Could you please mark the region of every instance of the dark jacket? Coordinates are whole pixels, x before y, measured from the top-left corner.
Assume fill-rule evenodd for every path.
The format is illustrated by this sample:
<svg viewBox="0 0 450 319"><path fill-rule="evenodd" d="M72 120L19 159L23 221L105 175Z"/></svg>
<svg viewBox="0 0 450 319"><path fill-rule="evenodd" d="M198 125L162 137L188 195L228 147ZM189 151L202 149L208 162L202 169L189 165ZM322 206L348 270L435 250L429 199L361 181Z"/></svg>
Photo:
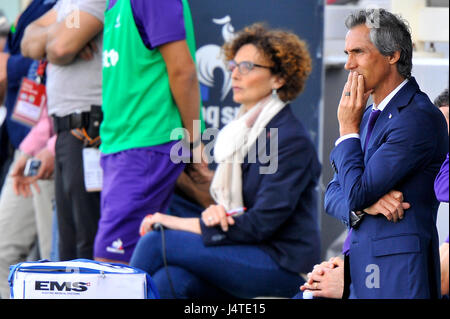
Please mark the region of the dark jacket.
<svg viewBox="0 0 450 319"><path fill-rule="evenodd" d="M223 232L220 227L207 227L201 222L204 245L223 245L227 244L244 245L256 245L265 251L283 268L292 272L301 273L309 272L320 259L320 239L318 221L318 203L316 189L321 169L315 149L305 128L295 117L289 104L275 116L268 124L264 133L267 137L265 147L266 155L272 155L268 164L260 153L265 150L256 148L257 152L256 163L250 163L247 156L242 166L243 192L244 204L248 210L242 215L235 218L235 225L231 226L227 232ZM278 164L277 170L272 174L260 174L260 168L267 169L277 160ZM278 152L270 151L270 140L278 139ZM269 130L278 129L278 134Z"/></svg>

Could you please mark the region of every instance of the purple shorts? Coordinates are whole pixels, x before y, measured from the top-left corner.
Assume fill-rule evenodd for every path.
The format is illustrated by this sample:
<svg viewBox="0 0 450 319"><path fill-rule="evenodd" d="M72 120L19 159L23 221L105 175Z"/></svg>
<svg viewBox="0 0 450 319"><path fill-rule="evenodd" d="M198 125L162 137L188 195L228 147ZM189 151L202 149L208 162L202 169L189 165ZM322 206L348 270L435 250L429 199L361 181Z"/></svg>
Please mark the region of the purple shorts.
<svg viewBox="0 0 450 319"><path fill-rule="evenodd" d="M119 261L128 262L140 237L139 228L143 218L148 214L166 211L178 177L184 169L184 163L176 164L170 160L170 148L175 142L162 145L144 148L132 149L112 154L102 155L101 160L101 165L103 169L103 189L101 193L101 216L95 241L94 252L95 257Z"/></svg>

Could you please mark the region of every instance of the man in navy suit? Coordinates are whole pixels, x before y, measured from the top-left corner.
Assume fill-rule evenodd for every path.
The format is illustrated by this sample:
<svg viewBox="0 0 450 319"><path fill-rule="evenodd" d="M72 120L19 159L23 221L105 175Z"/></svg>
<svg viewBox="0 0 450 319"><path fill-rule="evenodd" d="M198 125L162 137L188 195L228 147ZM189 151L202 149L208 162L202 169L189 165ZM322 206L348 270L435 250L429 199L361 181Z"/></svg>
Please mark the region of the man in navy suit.
<svg viewBox="0 0 450 319"><path fill-rule="evenodd" d="M348 57L345 67L350 73L344 88L338 110L340 136L330 158L336 174L328 186L325 197L326 212L342 221L351 229L344 248L345 260L346 284L350 298L438 298L440 294L439 250L436 223L438 203L433 191L433 181L448 151L448 138L445 119L419 87L411 73L412 65L412 44L410 32L404 21L383 9L358 11L347 18L346 25L349 30L345 42L345 51ZM374 104L366 108L366 103L371 93Z"/></svg>

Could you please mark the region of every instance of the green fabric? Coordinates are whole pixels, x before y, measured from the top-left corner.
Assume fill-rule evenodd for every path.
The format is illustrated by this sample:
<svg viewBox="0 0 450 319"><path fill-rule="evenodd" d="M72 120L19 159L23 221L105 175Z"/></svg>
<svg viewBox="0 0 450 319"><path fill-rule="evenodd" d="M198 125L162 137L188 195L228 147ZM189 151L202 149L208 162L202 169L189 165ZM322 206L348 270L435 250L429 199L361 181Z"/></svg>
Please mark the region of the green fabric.
<svg viewBox="0 0 450 319"><path fill-rule="evenodd" d="M100 149L105 154L114 153L133 148L147 147L167 143L171 141L170 135L173 129L182 127L181 117L170 90L169 80L164 60L158 48L150 50L144 45L136 25L129 0L118 0L114 7L105 12L103 59L103 107L104 118L100 130L100 135L102 142ZM186 41L192 56L195 60L195 53L196 49L192 19L187 0L182 0L186 33Z"/></svg>

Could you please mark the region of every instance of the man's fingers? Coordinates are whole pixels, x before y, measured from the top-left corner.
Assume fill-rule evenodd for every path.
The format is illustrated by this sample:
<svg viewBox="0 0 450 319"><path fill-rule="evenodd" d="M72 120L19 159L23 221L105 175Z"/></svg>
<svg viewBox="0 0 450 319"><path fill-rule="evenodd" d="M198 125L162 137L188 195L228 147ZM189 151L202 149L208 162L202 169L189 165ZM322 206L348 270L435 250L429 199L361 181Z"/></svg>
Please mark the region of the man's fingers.
<svg viewBox="0 0 450 319"><path fill-rule="evenodd" d="M85 60L90 60L90 58L89 49L86 48L84 49L80 52L80 57Z"/></svg>
<svg viewBox="0 0 450 319"><path fill-rule="evenodd" d="M398 219L400 220L404 218L404 212L402 204L401 203L398 207L397 212Z"/></svg>
<svg viewBox="0 0 450 319"><path fill-rule="evenodd" d="M82 59L87 60L91 60L93 57L93 50L92 50L90 45L88 44L80 51L79 55Z"/></svg>
<svg viewBox="0 0 450 319"><path fill-rule="evenodd" d="M390 215L391 217L390 221L394 222L395 224L398 220L398 211L396 210L392 211L390 211Z"/></svg>
<svg viewBox="0 0 450 319"><path fill-rule="evenodd" d="M87 45L83 50L83 51L85 54L86 55L90 58L94 57L93 56L93 51L90 45Z"/></svg>
<svg viewBox="0 0 450 319"><path fill-rule="evenodd" d="M397 214L390 211L386 211L388 212L385 214L384 214L388 220L394 222L394 223L397 222L398 218L398 215Z"/></svg>
<svg viewBox="0 0 450 319"><path fill-rule="evenodd" d="M358 106L357 102L358 94L357 96L358 90L357 92L358 84L358 75L356 72L352 72L351 87L350 93L351 95L350 97L352 101L352 105L354 106Z"/></svg>
<svg viewBox="0 0 450 319"><path fill-rule="evenodd" d="M349 97L345 94L348 92L350 92L351 84L350 85L351 77L351 72L349 72L347 80L342 91L341 98L339 105L344 105L344 101ZM339 113L339 107L338 109L338 115Z"/></svg>
<svg viewBox="0 0 450 319"><path fill-rule="evenodd" d="M327 268L331 268L330 269L334 268L334 265L332 261L325 261L321 263L321 265Z"/></svg>
<svg viewBox="0 0 450 319"><path fill-rule="evenodd" d="M399 205L398 213L399 211L399 219L403 219L405 215L405 210L406 210L410 208L410 204L406 202L404 202Z"/></svg>
<svg viewBox="0 0 450 319"><path fill-rule="evenodd" d="M396 208L396 205L391 202L385 198L382 198L380 201L380 205L386 210L392 213Z"/></svg>
<svg viewBox="0 0 450 319"><path fill-rule="evenodd" d="M96 41L90 41L88 44L88 45L92 51L92 52L96 52L94 53L98 52L98 48L95 42Z"/></svg>
<svg viewBox="0 0 450 319"><path fill-rule="evenodd" d="M362 75L358 75L357 80L357 106L364 108L367 102L368 97L365 93L364 77Z"/></svg>
<svg viewBox="0 0 450 319"><path fill-rule="evenodd" d="M350 71L348 75L347 81L344 86L342 93L341 100L346 97L346 93L349 92L350 92L351 84L351 75L352 75Z"/></svg>
<svg viewBox="0 0 450 319"><path fill-rule="evenodd" d="M324 274L324 271L322 267L318 267L314 268L311 274L314 275L312 274L318 275L320 276Z"/></svg>
<svg viewBox="0 0 450 319"><path fill-rule="evenodd" d="M399 191L393 190L387 194L380 199L375 206L374 206L377 212L382 214L390 221L396 222L400 219L404 219L405 210L410 208L410 203L403 203L403 193Z"/></svg>
<svg viewBox="0 0 450 319"><path fill-rule="evenodd" d="M378 206L377 204L377 209L379 213L383 215L390 221L391 221L392 217L390 210L383 206L385 205L382 204L380 202Z"/></svg>
<svg viewBox="0 0 450 319"><path fill-rule="evenodd" d="M393 221L394 223L398 222L398 220L403 218L403 210L398 208L399 209L397 209L392 213L393 217Z"/></svg>
<svg viewBox="0 0 450 319"><path fill-rule="evenodd" d="M402 204L401 202L397 200L390 196L385 196L386 204L387 202L389 206L389 210L391 211L393 217L393 221L397 223L398 219L402 219L404 215Z"/></svg>
<svg viewBox="0 0 450 319"><path fill-rule="evenodd" d="M347 89L350 91L352 86L353 74L352 70L351 72L350 70L347 81L348 85Z"/></svg>
<svg viewBox="0 0 450 319"><path fill-rule="evenodd" d="M317 281L313 281L312 283L305 283L304 285L307 290L317 290L321 289L321 283Z"/></svg>
<svg viewBox="0 0 450 319"><path fill-rule="evenodd" d="M45 169L44 165L41 165L41 166L36 175L35 176L36 179L45 179L46 167Z"/></svg>
<svg viewBox="0 0 450 319"><path fill-rule="evenodd" d="M385 196L380 202L383 207L384 205L385 211L385 215L388 219L390 221L396 222L400 219L402 219L404 215L403 210L401 203L393 199L388 196Z"/></svg>
<svg viewBox="0 0 450 319"><path fill-rule="evenodd" d="M29 197L31 196L31 192L30 188L28 184L22 183L20 186L19 193L24 197Z"/></svg>
<svg viewBox="0 0 450 319"><path fill-rule="evenodd" d="M33 181L32 184L34 187L37 193L40 194L40 188L37 182L38 181Z"/></svg>
<svg viewBox="0 0 450 319"><path fill-rule="evenodd" d="M19 171L17 167L14 167L12 171L11 172L10 176L13 177L19 176Z"/></svg>
<svg viewBox="0 0 450 319"><path fill-rule="evenodd" d="M391 195L392 195L392 197L401 202L404 200L403 195L403 193L399 191L393 190L388 193Z"/></svg>
<svg viewBox="0 0 450 319"><path fill-rule="evenodd" d="M317 273L313 272L310 279L315 282L319 282L323 280L323 275L321 275Z"/></svg>
<svg viewBox="0 0 450 319"><path fill-rule="evenodd" d="M338 267L344 267L344 260L338 257L335 257L333 261L334 264Z"/></svg>
<svg viewBox="0 0 450 319"><path fill-rule="evenodd" d="M13 183L13 190L16 196L19 196L20 195L19 190L19 183L16 178L15 180L14 178Z"/></svg>
<svg viewBox="0 0 450 319"><path fill-rule="evenodd" d="M23 184L19 184L18 186L18 190L19 196L27 197L27 195L25 191L24 190Z"/></svg>
<svg viewBox="0 0 450 319"><path fill-rule="evenodd" d="M41 177L37 178L38 179L50 179L53 173L53 167L50 166L46 167L48 166L44 167L43 168L42 172L37 172L39 173L37 174L41 173Z"/></svg>

